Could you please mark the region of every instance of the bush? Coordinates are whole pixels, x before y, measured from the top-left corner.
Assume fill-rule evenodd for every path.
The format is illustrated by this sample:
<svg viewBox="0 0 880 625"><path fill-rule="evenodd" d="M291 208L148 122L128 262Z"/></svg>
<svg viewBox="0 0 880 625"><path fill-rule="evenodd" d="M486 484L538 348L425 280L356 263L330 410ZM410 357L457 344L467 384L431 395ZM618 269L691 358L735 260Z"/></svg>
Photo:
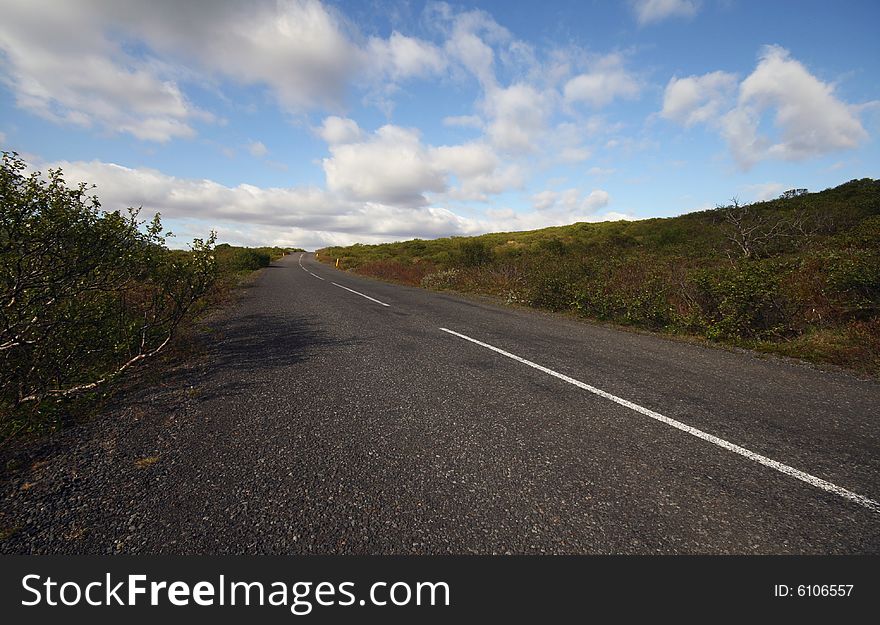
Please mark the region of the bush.
<svg viewBox="0 0 880 625"><path fill-rule="evenodd" d="M543 308L553 311L560 311L568 309L574 305L575 295L574 285L562 272L545 271L535 275L529 285L526 296L532 306Z"/></svg>
<svg viewBox="0 0 880 625"><path fill-rule="evenodd" d="M826 273L829 296L837 307L839 315L843 318L867 319L880 313L880 254L875 250L851 250L844 253L828 255Z"/></svg>
<svg viewBox="0 0 880 625"><path fill-rule="evenodd" d="M799 304L791 299L782 287L783 278L791 274L792 268L784 263L768 262L744 262L736 266L695 272L692 279L699 292L698 297L707 334L710 338L733 339L762 339L790 336L796 332Z"/></svg>
<svg viewBox="0 0 880 625"><path fill-rule="evenodd" d="M446 269L425 275L421 280L420 285L425 288L439 290L454 288L457 284L461 271L454 269Z"/></svg>
<svg viewBox="0 0 880 625"><path fill-rule="evenodd" d="M34 418L45 405L94 390L130 367L160 352L169 344L183 320L212 285L216 274L212 236L206 241L195 239L190 253L171 253L166 247L158 214L150 223L138 221L136 210L108 212L100 210L100 203L85 184L69 189L60 170L25 175L26 165L16 154L4 152L0 181L0 415L3 426L10 416Z"/></svg>
<svg viewBox="0 0 880 625"><path fill-rule="evenodd" d="M462 241L459 248L460 258L460 263L465 267L477 267L492 262L493 258L493 251L485 241L481 239L475 238L473 239L466 239Z"/></svg>
<svg viewBox="0 0 880 625"><path fill-rule="evenodd" d="M217 245L216 252L217 261L222 273L230 273L248 271L253 271L268 266L271 261L271 255L267 252L256 249L249 248L235 247L225 244Z"/></svg>

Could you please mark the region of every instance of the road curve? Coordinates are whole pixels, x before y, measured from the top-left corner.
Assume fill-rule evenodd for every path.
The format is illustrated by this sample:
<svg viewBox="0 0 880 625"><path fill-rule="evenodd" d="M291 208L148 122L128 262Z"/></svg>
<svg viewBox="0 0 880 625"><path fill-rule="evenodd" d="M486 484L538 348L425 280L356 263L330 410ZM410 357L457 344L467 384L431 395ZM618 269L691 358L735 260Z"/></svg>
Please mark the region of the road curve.
<svg viewBox="0 0 880 625"><path fill-rule="evenodd" d="M121 414L70 430L40 452L40 460L8 476L2 521L15 530L0 546L6 553L740 553L880 553L880 383L777 359L725 351L583 323L571 319L365 279L316 263L310 254L294 254L266 269L232 306L212 320L208 352L196 363L127 399Z"/></svg>

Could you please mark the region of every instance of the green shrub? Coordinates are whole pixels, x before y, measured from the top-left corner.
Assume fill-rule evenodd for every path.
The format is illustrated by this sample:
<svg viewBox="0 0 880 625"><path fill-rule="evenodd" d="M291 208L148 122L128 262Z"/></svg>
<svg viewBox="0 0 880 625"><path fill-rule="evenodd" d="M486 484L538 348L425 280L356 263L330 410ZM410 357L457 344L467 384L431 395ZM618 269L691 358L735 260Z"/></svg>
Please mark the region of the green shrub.
<svg viewBox="0 0 880 625"><path fill-rule="evenodd" d="M137 220L137 210L105 212L84 183L72 189L66 185L60 170L50 170L44 178L39 173L25 174L26 165L16 154L4 152L0 177L0 424L6 429L10 418L25 423L48 405L90 391L166 347L201 297L210 289L216 275L212 238L194 241L190 253L170 252L166 247L158 214L149 224Z"/></svg>
<svg viewBox="0 0 880 625"><path fill-rule="evenodd" d="M489 246L486 241L478 238L466 239L462 240L459 247L460 263L465 267L477 267L492 262L494 255L492 250Z"/></svg>
<svg viewBox="0 0 880 625"><path fill-rule="evenodd" d="M268 266L271 261L271 257L269 253L250 248L235 247L227 245L223 246L217 246L217 260L222 272L230 272L253 271Z"/></svg>
<svg viewBox="0 0 880 625"><path fill-rule="evenodd" d="M575 298L575 283L570 267L560 262L549 259L544 259L541 263L532 266L527 278L525 295L528 302L533 306L555 311L569 310L574 304Z"/></svg>
<svg viewBox="0 0 880 625"><path fill-rule="evenodd" d="M826 273L829 296L837 306L842 317L849 318L865 319L880 313L880 253L875 249L870 250L852 250L828 255Z"/></svg>
<svg viewBox="0 0 880 625"><path fill-rule="evenodd" d="M796 332L799 304L791 299L782 287L783 277L791 273L792 267L786 263L751 261L734 266L695 272L692 279L699 292L698 298L707 335L711 338L730 339L761 339L789 336Z"/></svg>

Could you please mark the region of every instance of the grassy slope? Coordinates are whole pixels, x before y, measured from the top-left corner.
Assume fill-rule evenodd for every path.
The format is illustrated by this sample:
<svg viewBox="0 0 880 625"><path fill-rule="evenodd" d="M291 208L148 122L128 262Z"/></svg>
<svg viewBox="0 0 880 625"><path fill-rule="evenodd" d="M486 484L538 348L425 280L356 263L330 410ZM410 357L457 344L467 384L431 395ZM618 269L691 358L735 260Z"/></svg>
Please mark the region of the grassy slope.
<svg viewBox="0 0 880 625"><path fill-rule="evenodd" d="M318 253L321 260L361 274L411 285L497 295L508 301L668 333L702 336L714 341L849 367L867 373L880 374L880 180L862 179L820 192L754 204L742 210L711 210L669 218L625 222L581 223L526 232L496 233L479 236L325 248ZM770 232L766 241L755 240L755 252L747 258L731 238L736 229L724 216L741 215L747 228L754 227L753 239Z"/></svg>

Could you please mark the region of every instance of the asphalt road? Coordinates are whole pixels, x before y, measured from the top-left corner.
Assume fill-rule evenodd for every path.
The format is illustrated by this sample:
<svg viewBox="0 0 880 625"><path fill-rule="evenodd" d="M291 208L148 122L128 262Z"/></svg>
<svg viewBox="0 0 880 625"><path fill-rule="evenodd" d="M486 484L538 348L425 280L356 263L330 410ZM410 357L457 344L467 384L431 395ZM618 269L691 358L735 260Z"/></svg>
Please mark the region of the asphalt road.
<svg viewBox="0 0 880 625"><path fill-rule="evenodd" d="M340 272L297 254L270 266L230 308L210 322L212 339L205 358L134 397L111 421L74 429L42 451L39 460L7 477L2 522L14 531L1 543L3 552L46 553L880 553L880 383L787 361L703 347L461 297L386 284Z"/></svg>

